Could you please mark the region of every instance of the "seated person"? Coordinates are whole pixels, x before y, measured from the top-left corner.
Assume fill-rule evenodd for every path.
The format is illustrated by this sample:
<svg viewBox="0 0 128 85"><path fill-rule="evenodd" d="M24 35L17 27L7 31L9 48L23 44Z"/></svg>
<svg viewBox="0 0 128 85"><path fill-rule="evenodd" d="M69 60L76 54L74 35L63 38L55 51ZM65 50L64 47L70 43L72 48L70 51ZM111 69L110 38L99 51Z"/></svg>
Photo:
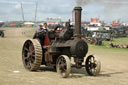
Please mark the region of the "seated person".
<svg viewBox="0 0 128 85"><path fill-rule="evenodd" d="M37 29L35 34L33 38L34 40L35 38L39 39L40 42L42 46L44 45L44 41L46 33L48 33L47 23L44 23L43 27L42 25L39 25L39 28Z"/></svg>
<svg viewBox="0 0 128 85"><path fill-rule="evenodd" d="M43 28L41 24L40 23L39 27L36 32L38 33L44 31L42 32L46 32L45 33L49 31L48 26L47 28L47 23L44 23Z"/></svg>

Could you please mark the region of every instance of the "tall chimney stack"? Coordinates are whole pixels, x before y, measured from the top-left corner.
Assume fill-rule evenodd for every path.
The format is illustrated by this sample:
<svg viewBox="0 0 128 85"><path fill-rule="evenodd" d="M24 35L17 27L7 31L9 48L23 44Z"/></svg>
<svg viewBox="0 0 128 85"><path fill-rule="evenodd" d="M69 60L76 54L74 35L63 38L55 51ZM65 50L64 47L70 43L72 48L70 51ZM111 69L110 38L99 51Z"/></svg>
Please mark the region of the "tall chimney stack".
<svg viewBox="0 0 128 85"><path fill-rule="evenodd" d="M78 36L81 35L81 14L82 8L80 7L76 7L74 8L75 14L75 33L77 34L74 34Z"/></svg>

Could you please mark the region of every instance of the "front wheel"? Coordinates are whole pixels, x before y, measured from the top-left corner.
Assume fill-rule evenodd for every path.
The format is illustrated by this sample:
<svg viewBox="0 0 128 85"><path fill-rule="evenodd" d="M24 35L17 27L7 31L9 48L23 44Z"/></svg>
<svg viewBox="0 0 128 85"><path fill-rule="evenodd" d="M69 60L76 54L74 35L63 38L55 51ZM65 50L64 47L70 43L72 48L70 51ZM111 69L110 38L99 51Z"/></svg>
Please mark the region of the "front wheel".
<svg viewBox="0 0 128 85"><path fill-rule="evenodd" d="M99 74L101 68L101 64L100 60L99 60L95 57L92 55L91 55L87 57L85 64L86 68L85 66L86 70L86 72L91 76L97 76L95 75Z"/></svg>
<svg viewBox="0 0 128 85"><path fill-rule="evenodd" d="M57 60L56 67L57 72L64 78L68 77L70 73L71 69L71 66L69 57L65 55L61 55Z"/></svg>

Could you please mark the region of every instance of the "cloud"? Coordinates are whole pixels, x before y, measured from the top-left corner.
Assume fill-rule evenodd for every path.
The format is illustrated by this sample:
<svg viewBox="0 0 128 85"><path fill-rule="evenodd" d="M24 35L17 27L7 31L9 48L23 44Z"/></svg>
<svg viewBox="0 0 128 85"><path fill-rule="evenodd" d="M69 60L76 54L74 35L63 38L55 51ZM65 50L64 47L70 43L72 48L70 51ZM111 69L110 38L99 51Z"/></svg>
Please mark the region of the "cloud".
<svg viewBox="0 0 128 85"><path fill-rule="evenodd" d="M15 5L16 10L17 9L21 8L21 3L20 5L19 3Z"/></svg>
<svg viewBox="0 0 128 85"><path fill-rule="evenodd" d="M29 3L29 1L21 0L22 1L18 0L20 1L16 0L12 0L8 1L9 0L2 0L4 1L0 1L1 4L18 4L22 2L24 4L31 5L35 3L33 2L30 1Z"/></svg>
<svg viewBox="0 0 128 85"><path fill-rule="evenodd" d="M88 20L93 17L99 17L103 20L109 20L109 21L114 19L118 19L120 18L124 20L128 20L127 18L128 16L128 11L127 13L128 5L127 7L128 1L126 0L0 0L0 21L3 20L3 21L12 20L22 20L21 9L21 1L23 5L24 14L25 18L25 20L34 20L35 15L36 3L38 1L37 19L38 20L44 20L48 17L60 17L64 20L67 20L72 18L72 10L76 5L76 3L78 3L82 5L83 9L82 15L83 21ZM117 9L118 7L118 11Z"/></svg>
<svg viewBox="0 0 128 85"><path fill-rule="evenodd" d="M66 19L70 17L68 16L72 17L71 16L72 9L75 3L75 1L62 0L26 0L28 1L24 0L1 0L0 3L0 7L2 10L1 12L0 13L0 17L1 15L0 19L5 21L5 20L9 19L6 17L5 15L9 16L10 18L9 17L10 20L14 20L12 19L16 20L19 19L17 20L21 19L22 21L22 18L18 16L21 16L21 3L22 1L24 13L25 19L26 20L34 20L36 5L35 5L37 1L38 1L38 5L37 20L40 20L40 18L44 20L46 18L50 16L51 17L59 17L57 16L61 17L65 20ZM5 10L3 10L3 9L7 9ZM3 16L4 18L1 17Z"/></svg>
<svg viewBox="0 0 128 85"><path fill-rule="evenodd" d="M4 1L0 1L0 4L17 4L18 2L17 1L13 1L3 0Z"/></svg>
<svg viewBox="0 0 128 85"><path fill-rule="evenodd" d="M84 8L88 8L91 10L89 11L85 11L88 12L88 16L91 17L91 16L93 17L97 16L98 18L98 16L103 20L107 21L111 21L115 19L121 19L125 21L128 21L127 19L128 19L126 16L128 16L127 13L128 15L128 10L127 12L128 6L127 7L128 3L128 0L76 0L76 4L80 6L83 6ZM101 11L96 10L98 9ZM93 9L90 8L94 7L93 8ZM99 5L96 5L97 4ZM92 7L89 7L90 6ZM103 9L100 9L101 8Z"/></svg>

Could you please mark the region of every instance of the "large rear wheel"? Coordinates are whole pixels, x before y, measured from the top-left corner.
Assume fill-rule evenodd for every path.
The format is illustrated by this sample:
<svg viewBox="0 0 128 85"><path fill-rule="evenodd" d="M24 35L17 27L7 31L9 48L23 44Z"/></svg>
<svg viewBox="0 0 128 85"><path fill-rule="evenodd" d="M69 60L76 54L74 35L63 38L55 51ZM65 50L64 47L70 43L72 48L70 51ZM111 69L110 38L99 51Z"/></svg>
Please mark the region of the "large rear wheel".
<svg viewBox="0 0 128 85"><path fill-rule="evenodd" d="M57 60L56 67L58 73L64 78L68 77L70 73L71 69L71 66L69 57L65 55L61 55Z"/></svg>
<svg viewBox="0 0 128 85"><path fill-rule="evenodd" d="M27 40L24 44L22 51L22 58L24 66L27 70L34 71L38 70L39 69L42 62L42 49L40 44L38 40L36 39L30 39L32 40Z"/></svg>

